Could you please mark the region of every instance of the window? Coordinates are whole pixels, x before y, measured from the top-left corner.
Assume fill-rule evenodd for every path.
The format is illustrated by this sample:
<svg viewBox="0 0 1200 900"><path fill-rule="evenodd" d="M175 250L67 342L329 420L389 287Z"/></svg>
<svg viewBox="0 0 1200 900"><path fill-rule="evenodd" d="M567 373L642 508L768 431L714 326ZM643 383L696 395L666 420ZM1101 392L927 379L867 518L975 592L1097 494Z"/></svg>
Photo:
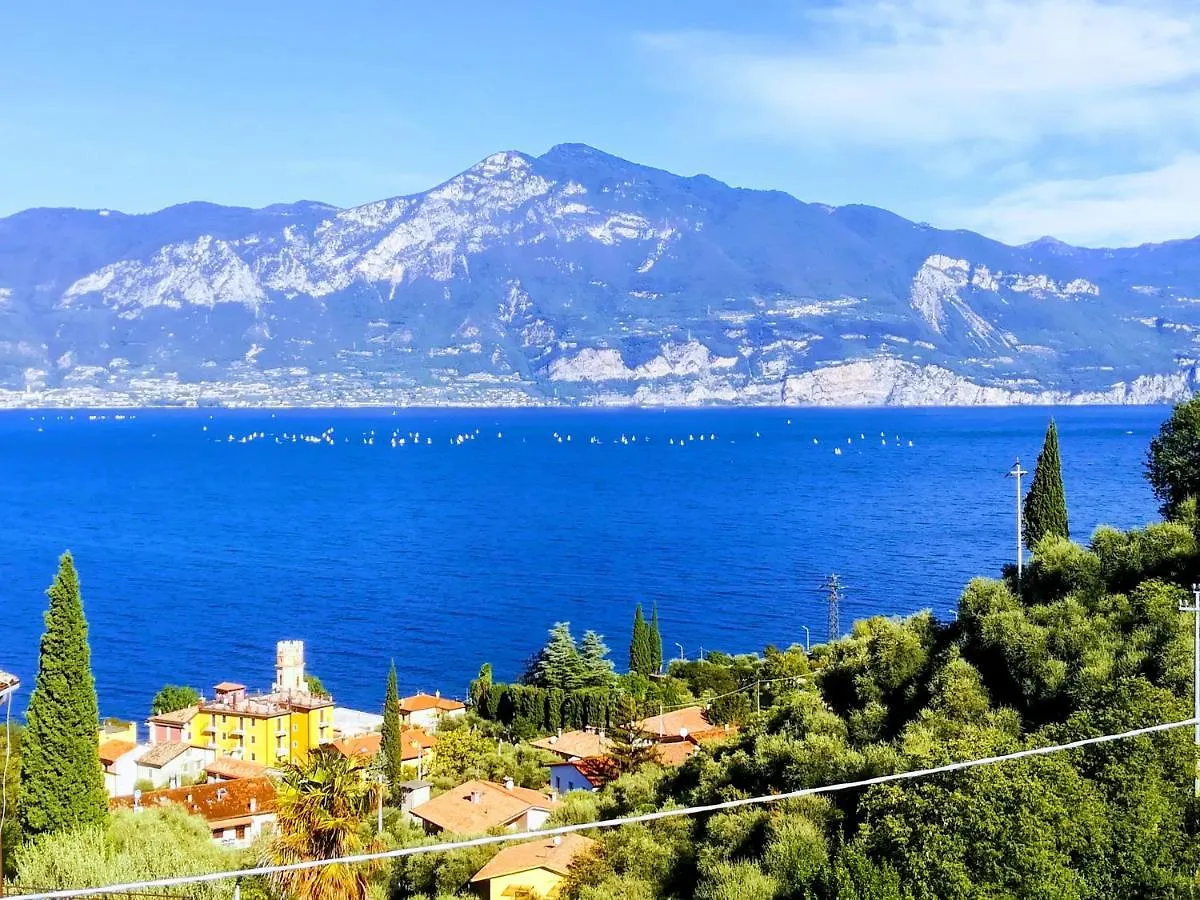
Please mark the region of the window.
<svg viewBox="0 0 1200 900"><path fill-rule="evenodd" d="M240 840L244 840L246 835L246 825L240 825L236 826L235 833L236 839Z"/></svg>
<svg viewBox="0 0 1200 900"><path fill-rule="evenodd" d="M293 740L291 745L293 749L298 747L298 745L297 741Z"/></svg>
<svg viewBox="0 0 1200 900"><path fill-rule="evenodd" d="M556 789L561 790L561 777L557 775L555 779Z"/></svg>

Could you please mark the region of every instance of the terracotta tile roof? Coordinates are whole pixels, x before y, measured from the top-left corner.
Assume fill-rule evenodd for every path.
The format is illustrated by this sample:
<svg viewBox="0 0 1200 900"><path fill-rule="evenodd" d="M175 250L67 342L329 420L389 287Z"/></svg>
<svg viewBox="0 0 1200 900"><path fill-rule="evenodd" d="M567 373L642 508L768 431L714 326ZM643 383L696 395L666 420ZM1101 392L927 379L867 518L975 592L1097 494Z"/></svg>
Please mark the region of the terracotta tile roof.
<svg viewBox="0 0 1200 900"><path fill-rule="evenodd" d="M677 741L691 733L709 731L714 727L707 717L704 707L697 705L649 717L636 724L636 728L641 732L653 738ZM685 729L686 733L680 734Z"/></svg>
<svg viewBox="0 0 1200 900"><path fill-rule="evenodd" d="M575 833L560 835L558 844L555 838L526 842L505 847L471 878L472 883L540 868L565 876L571 864L579 856L590 851L597 844L594 840Z"/></svg>
<svg viewBox="0 0 1200 900"><path fill-rule="evenodd" d="M470 781L412 808L411 814L445 831L457 834L481 834L492 828L509 824L532 808L550 810L556 804L538 792L516 787L507 790L503 785L485 781ZM479 802L471 802L472 792L479 792Z"/></svg>
<svg viewBox="0 0 1200 900"><path fill-rule="evenodd" d="M195 716L199 710L199 706L198 705L182 708L184 709L159 714L150 717L149 722L156 723L174 725L183 725L189 723Z"/></svg>
<svg viewBox="0 0 1200 900"><path fill-rule="evenodd" d="M549 751L566 759L574 757L584 758L602 755L608 751L611 746L611 741L597 732L575 730L531 742L532 746Z"/></svg>
<svg viewBox="0 0 1200 900"><path fill-rule="evenodd" d="M736 736L739 731L738 726L730 724L720 726L716 726L704 731L690 732L687 739L690 741L698 743L710 743L719 741Z"/></svg>
<svg viewBox="0 0 1200 900"><path fill-rule="evenodd" d="M214 691L222 693L241 690L245 690L246 686L242 684L231 682L222 682L214 686Z"/></svg>
<svg viewBox="0 0 1200 900"><path fill-rule="evenodd" d="M602 787L618 777L620 773L612 759L607 756L594 756L556 764L556 766L572 766L596 788Z"/></svg>
<svg viewBox="0 0 1200 900"><path fill-rule="evenodd" d="M465 704L459 701L422 693L401 699L400 710L405 713L417 712L432 709L437 709L443 712L450 712L465 709Z"/></svg>
<svg viewBox="0 0 1200 900"><path fill-rule="evenodd" d="M276 790L270 778L260 777L146 792L140 798L141 807L146 808L172 803L184 806L189 812L203 816L212 827L233 820L274 812L276 808ZM110 809L133 808L133 796L123 796L110 799Z"/></svg>
<svg viewBox="0 0 1200 900"><path fill-rule="evenodd" d="M190 748L190 744L180 741L165 741L154 745L137 760L137 764L153 768L160 768L186 752Z"/></svg>
<svg viewBox="0 0 1200 900"><path fill-rule="evenodd" d="M378 732L369 734L346 738L332 742L332 746L343 755L349 757L361 756L368 759L372 758L378 753L381 746L382 735ZM437 738L418 728L401 731L402 761L416 760L437 743ZM416 749L412 746L414 742L419 745Z"/></svg>
<svg viewBox="0 0 1200 900"><path fill-rule="evenodd" d="M131 742L119 740L110 740L100 743L99 748L99 754L101 762L107 767L113 764L123 756L135 749L135 744Z"/></svg>
<svg viewBox="0 0 1200 900"><path fill-rule="evenodd" d="M213 761L206 765L204 771L211 777L230 780L251 778L263 776L266 772L267 766L261 763L245 760L241 760L226 756L218 756Z"/></svg>
<svg viewBox="0 0 1200 900"><path fill-rule="evenodd" d="M690 741L675 741L657 744L655 748L655 754L658 762L662 765L668 767L674 767L680 765L700 749L698 745Z"/></svg>

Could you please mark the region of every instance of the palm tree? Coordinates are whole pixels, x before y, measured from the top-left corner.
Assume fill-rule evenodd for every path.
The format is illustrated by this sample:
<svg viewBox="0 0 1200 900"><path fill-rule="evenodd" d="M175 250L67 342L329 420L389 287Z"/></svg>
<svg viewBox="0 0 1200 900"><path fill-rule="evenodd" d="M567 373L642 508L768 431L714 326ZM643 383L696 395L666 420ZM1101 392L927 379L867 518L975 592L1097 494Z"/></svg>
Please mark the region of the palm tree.
<svg viewBox="0 0 1200 900"><path fill-rule="evenodd" d="M286 763L278 790L277 814L278 830L265 849L263 862L268 865L284 865L303 861L334 858L377 850L382 845L369 838L368 822L372 808L373 786L365 776L365 768L361 760L348 758L331 748L321 747L313 751L304 763ZM276 893L291 900L368 900L367 866L360 864L355 866L335 865L277 874L271 878Z"/></svg>

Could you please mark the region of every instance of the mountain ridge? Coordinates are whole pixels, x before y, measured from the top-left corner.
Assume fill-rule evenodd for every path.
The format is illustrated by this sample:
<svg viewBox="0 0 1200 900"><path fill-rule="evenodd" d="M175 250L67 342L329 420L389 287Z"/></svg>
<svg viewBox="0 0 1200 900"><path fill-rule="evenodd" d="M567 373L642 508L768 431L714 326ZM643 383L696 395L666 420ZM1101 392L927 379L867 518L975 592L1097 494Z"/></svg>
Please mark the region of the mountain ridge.
<svg viewBox="0 0 1200 900"><path fill-rule="evenodd" d="M887 403L1166 402L1192 391L1200 331L1200 238L1115 249L1075 248L1050 238L1014 247L966 230L940 230L865 204L831 207L777 192L732 187L706 175L679 176L580 144L558 144L539 156L500 150L430 189L344 209L309 200L251 208L193 202L139 215L110 210L33 209L0 219L0 405L152 403Z"/></svg>

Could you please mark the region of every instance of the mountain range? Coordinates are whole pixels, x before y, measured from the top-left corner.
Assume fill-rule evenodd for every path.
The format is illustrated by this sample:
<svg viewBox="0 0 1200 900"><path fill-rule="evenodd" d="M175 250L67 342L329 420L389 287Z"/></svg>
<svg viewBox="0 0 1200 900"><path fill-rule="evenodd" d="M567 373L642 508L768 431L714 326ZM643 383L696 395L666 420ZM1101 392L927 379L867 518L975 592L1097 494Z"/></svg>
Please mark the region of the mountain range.
<svg viewBox="0 0 1200 900"><path fill-rule="evenodd" d="M0 406L436 404L904 404L1145 403L1173 401L1194 391L1200 336L1200 238L1122 249L1085 249L1047 238L1013 247L968 231L939 230L873 207L808 204L782 192L734 188L706 176L683 177L623 160L581 144L563 144L540 156L499 152L429 191L342 209L313 201L251 209L191 203L137 216L110 210L32 209L0 219Z"/></svg>

